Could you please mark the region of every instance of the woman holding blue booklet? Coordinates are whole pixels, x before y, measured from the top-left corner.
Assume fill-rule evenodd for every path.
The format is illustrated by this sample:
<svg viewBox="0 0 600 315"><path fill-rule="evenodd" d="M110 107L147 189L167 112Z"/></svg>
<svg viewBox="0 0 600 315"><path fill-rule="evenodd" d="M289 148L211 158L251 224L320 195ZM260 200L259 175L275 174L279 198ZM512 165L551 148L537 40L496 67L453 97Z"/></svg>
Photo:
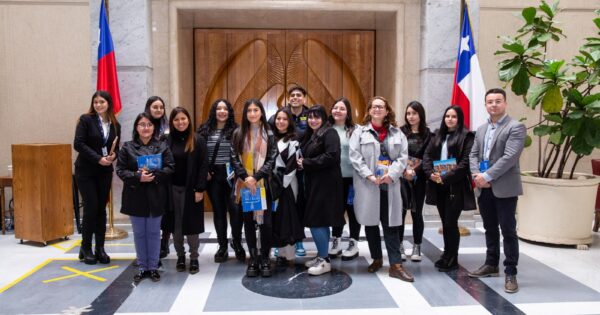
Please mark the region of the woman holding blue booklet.
<svg viewBox="0 0 600 315"><path fill-rule="evenodd" d="M250 195L263 194L265 203L261 210L244 212L243 217L246 242L251 256L246 272L247 277L254 277L260 275L267 278L273 274L270 259L270 253L272 245L271 198L266 192L266 181L272 170L277 152L274 137L269 127L263 105L258 99L250 99L244 103L241 125L233 132L231 152L231 162L236 176L235 189L236 200L242 209L242 194ZM257 224L260 230L260 255L257 248L256 229Z"/></svg>
<svg viewBox="0 0 600 315"><path fill-rule="evenodd" d="M158 271L160 244L160 229L162 217L168 207L168 193L170 178L174 171L174 159L166 142L157 140L153 135L155 126L152 122L152 117L146 113L140 113L134 121L133 140L126 142L119 152L116 168L117 175L123 180L122 203L121 213L131 216L130 217L134 235L134 240L139 271L133 278L136 283L148 277L155 282L161 280ZM158 163L151 163L147 161L157 161Z"/></svg>
<svg viewBox="0 0 600 315"><path fill-rule="evenodd" d="M435 267L442 272L447 272L459 268L457 259L460 239L458 224L458 219L462 210L471 210L476 208L469 167L469 155L474 142L474 135L464 127L464 114L459 106L451 106L446 109L439 130L435 131L435 136L430 142L426 150L423 161L423 169L428 180L426 198L426 203L437 206L443 227L444 249L443 255L435 263Z"/></svg>

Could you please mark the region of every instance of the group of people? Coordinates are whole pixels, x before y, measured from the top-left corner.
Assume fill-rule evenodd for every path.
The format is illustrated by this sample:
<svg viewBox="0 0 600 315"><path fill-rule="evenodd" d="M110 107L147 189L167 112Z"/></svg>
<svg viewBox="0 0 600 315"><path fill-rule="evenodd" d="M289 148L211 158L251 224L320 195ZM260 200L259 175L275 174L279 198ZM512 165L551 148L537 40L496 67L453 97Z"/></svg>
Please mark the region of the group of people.
<svg viewBox="0 0 600 315"><path fill-rule="evenodd" d="M469 275L473 277L497 276L499 260L499 224L504 238L506 292L517 292L516 271L518 252L514 215L517 197L521 193L518 161L525 135L524 126L506 116L506 95L502 89L492 89L486 93L486 107L491 118L474 134L465 127L464 114L459 106L449 106L444 112L440 128L433 133L427 127L424 106L415 100L407 105L403 127L398 126L394 110L385 98L377 96L368 100L365 117L359 125L353 121L351 103L343 97L333 103L329 112L321 105L306 106L307 91L299 85L287 91L290 102L268 119L263 104L256 98L244 102L240 126L236 124L232 105L226 99L218 99L211 106L207 121L194 131L190 114L182 107L173 108L167 121L164 101L158 97L149 98L145 110L135 118L132 139L119 147L120 126L114 116L110 94L102 91L94 93L89 111L81 117L76 129L75 148L79 153L75 166L76 177L84 203L83 232L80 259L88 264L111 262L103 247L106 218L105 206L116 160L116 173L123 181L122 212L131 217L139 272L134 278L137 283L146 277L159 282L159 260L168 254L171 233L178 259L175 269L193 274L199 271L198 256L199 236L204 230L204 199L206 191L212 204L218 244L214 262L227 261L229 244L240 262L247 261L241 235L243 226L248 253L246 275L268 277L274 274L270 254L275 247L277 266L286 266L296 258L308 227L317 249L317 256L305 262L308 274L317 276L331 271L331 258L353 259L357 257L360 229L363 224L372 260L366 271L373 273L383 267L380 224L389 260L389 276L410 282L415 278L402 266L405 259L420 261L424 226L422 213L424 202L437 206L443 226L444 252L434 264L439 271L447 272L458 268L459 231L457 222L462 210L474 210L477 195L486 233L487 259L483 266ZM248 192L253 195L265 193L266 205L256 211L243 211L241 196ZM414 244L410 256L403 248L404 219L411 211ZM347 248L342 250L341 239L346 213L350 231ZM190 261L187 269L184 239L188 242ZM228 245L228 214L232 240ZM146 163L149 157L157 158L158 163ZM448 168L438 168L439 161L445 162ZM92 251L92 235L97 239Z"/></svg>

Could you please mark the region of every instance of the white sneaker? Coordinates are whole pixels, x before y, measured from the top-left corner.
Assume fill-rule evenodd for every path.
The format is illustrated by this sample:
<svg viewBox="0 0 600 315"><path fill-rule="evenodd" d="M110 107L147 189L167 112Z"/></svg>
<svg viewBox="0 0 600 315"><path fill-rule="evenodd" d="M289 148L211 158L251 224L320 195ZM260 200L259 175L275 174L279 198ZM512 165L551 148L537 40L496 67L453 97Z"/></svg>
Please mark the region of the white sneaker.
<svg viewBox="0 0 600 315"><path fill-rule="evenodd" d="M331 264L324 259L319 257L317 259L317 263L313 266L308 269L308 273L311 275L317 276L331 271Z"/></svg>
<svg viewBox="0 0 600 315"><path fill-rule="evenodd" d="M405 250L403 244L401 243L400 247L401 259L402 261L406 261L407 257L406 253L405 255Z"/></svg>
<svg viewBox="0 0 600 315"><path fill-rule="evenodd" d="M328 253L331 257L337 257L337 256L342 254L342 250L340 247L340 242L341 238L339 237L333 237L332 246Z"/></svg>
<svg viewBox="0 0 600 315"><path fill-rule="evenodd" d="M348 247L347 249L343 251L342 256L342 260L347 261L347 260L351 260L359 256L359 251L356 240L350 237Z"/></svg>
<svg viewBox="0 0 600 315"><path fill-rule="evenodd" d="M305 262L305 267L310 268L314 266L318 263L318 256L314 258Z"/></svg>
<svg viewBox="0 0 600 315"><path fill-rule="evenodd" d="M421 252L420 248L420 244L414 244L413 247L411 257L410 257L412 261L416 261L417 262L422 260Z"/></svg>

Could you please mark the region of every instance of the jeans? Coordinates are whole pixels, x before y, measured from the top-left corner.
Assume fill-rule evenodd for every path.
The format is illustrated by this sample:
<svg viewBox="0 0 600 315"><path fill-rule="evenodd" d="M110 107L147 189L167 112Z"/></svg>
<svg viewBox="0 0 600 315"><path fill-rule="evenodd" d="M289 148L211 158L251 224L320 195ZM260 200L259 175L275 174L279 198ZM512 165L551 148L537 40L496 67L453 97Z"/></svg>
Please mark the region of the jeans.
<svg viewBox="0 0 600 315"><path fill-rule="evenodd" d="M96 247L104 247L106 227L106 205L108 201L112 178L112 172L89 176L85 175L76 175L77 184L82 197L83 204L82 235L82 242L81 247L85 249L91 249L92 245L92 236L95 235L95 243Z"/></svg>
<svg viewBox="0 0 600 315"><path fill-rule="evenodd" d="M173 185L172 187L172 191L174 214L174 233L173 231L174 246L178 257L185 256L184 240L184 236L182 232L183 222L183 215L185 204L185 187ZM185 235L189 247L190 259L198 259L199 255L198 253L199 245L199 234L193 234L191 235Z"/></svg>
<svg viewBox="0 0 600 315"><path fill-rule="evenodd" d="M423 236L424 228L423 209L426 192L426 183L425 179L418 179L417 181L413 182L411 187L413 190L414 196L414 200L412 200L412 204L414 208L411 212L411 216L413 221L413 239L415 244L421 244ZM404 236L404 231L405 227L404 222L407 213L407 209L403 209L403 225L399 227L400 240L402 243ZM402 185L408 184L406 180L402 180Z"/></svg>
<svg viewBox="0 0 600 315"><path fill-rule="evenodd" d="M227 239L228 235L227 230L227 213L229 213L229 221L231 226L233 239L241 242L242 222L242 215L231 195L232 188L229 185L226 179L226 174L225 165L215 165L214 170L215 171L210 181L208 181L207 192L213 208L213 218L219 246L227 246Z"/></svg>
<svg viewBox="0 0 600 315"><path fill-rule="evenodd" d="M460 240L460 235L458 225L458 219L462 211L462 196L457 194L452 200L452 195L449 189L445 187L440 187L437 191L437 207L443 228L444 250L444 256L447 258L458 256L458 252Z"/></svg>
<svg viewBox="0 0 600 315"><path fill-rule="evenodd" d="M344 207L348 216L348 222L350 233L350 238L357 240L359 239L361 225L357 222L355 214L353 205L347 205L349 190L349 188L352 184L353 178L343 178L343 189L344 193L343 197L344 203ZM338 227L332 227L332 237L341 237L343 230L343 226Z"/></svg>
<svg viewBox="0 0 600 315"><path fill-rule="evenodd" d="M486 265L498 266L500 257L500 235L498 227L499 225L502 232L504 253L506 257L504 261L505 270L505 274L510 275L516 275L519 256L519 245L516 230L516 208L518 197L498 198L493 195L492 189L487 188L482 190L481 194L478 199L481 214L485 230L485 234L487 250L486 255Z"/></svg>
<svg viewBox="0 0 600 315"><path fill-rule="evenodd" d="M160 250L160 228L162 216L152 217L144 217L130 216L132 226L134 235L134 240L138 264L141 271L152 270L158 269L159 256Z"/></svg>
<svg viewBox="0 0 600 315"><path fill-rule="evenodd" d="M330 231L329 227L311 227L310 230L316 246L317 247L318 255L319 257L324 258L328 257L328 253L329 239Z"/></svg>
<svg viewBox="0 0 600 315"><path fill-rule="evenodd" d="M383 228L384 239L388 255L390 265L397 264L401 264L400 242L399 233L399 227L390 227L388 219L388 200L387 191L380 191L380 209L379 213L381 224ZM365 226L365 231L371 256L374 259L382 259L382 252L381 239L379 225L373 226Z"/></svg>

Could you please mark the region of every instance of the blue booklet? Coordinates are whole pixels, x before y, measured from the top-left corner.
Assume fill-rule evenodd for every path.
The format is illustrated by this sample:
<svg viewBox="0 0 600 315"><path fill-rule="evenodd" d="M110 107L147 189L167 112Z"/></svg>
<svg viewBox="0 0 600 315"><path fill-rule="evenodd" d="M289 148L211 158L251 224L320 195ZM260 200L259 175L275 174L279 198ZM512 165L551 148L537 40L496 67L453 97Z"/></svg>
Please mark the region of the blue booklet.
<svg viewBox="0 0 600 315"><path fill-rule="evenodd" d="M147 171L153 171L162 169L162 155L160 154L155 154L153 155L149 155L139 156L137 159L138 169L144 169Z"/></svg>
<svg viewBox="0 0 600 315"><path fill-rule="evenodd" d="M262 210L266 210L267 208L266 189L263 187L257 187L255 194L251 194L250 190L246 188L240 188L240 198L242 205L243 212L249 212Z"/></svg>
<svg viewBox="0 0 600 315"><path fill-rule="evenodd" d="M434 170L441 175L445 175L447 172L452 170L456 168L457 166L457 162L455 158L450 158L452 159L440 160L434 161L433 164Z"/></svg>

